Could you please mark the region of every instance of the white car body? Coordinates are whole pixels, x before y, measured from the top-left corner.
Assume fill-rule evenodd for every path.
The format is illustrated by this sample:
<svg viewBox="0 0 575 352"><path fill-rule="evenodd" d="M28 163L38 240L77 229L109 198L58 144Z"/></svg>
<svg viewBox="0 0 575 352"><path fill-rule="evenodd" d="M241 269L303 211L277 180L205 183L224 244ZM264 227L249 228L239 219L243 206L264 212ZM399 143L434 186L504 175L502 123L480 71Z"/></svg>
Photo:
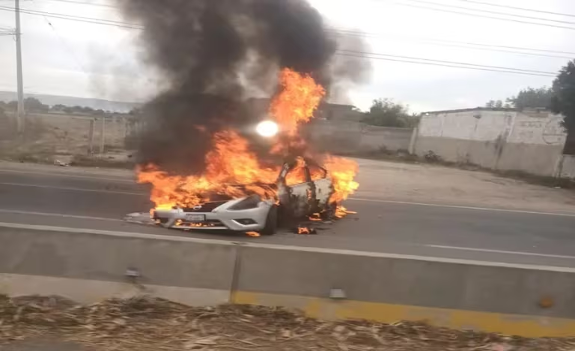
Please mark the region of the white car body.
<svg viewBox="0 0 575 352"><path fill-rule="evenodd" d="M197 207L191 211L180 208L165 210L155 210L154 218L167 220L161 224L167 228L181 229L223 230L242 231L260 231L265 227L267 215L274 204L273 201L265 200L260 201L255 208L234 210L233 206L248 198L247 196L239 199L235 199L225 202L209 202ZM209 211L202 211L202 207L210 206L215 203L219 204L215 208Z"/></svg>
<svg viewBox="0 0 575 352"><path fill-rule="evenodd" d="M252 231L258 232L263 230L270 232L275 231L278 209L283 217L299 218L327 211L331 209L329 202L333 189L332 181L328 176L327 171L316 164L312 162L305 166L305 174L307 182L291 185L286 184L286 177L293 168L293 164L284 164L277 181L278 197L278 205L272 200L262 200L258 195L253 195L236 199L217 201L212 201L190 208L156 209L153 214L154 221L165 227L177 229L216 230L227 230L247 232ZM310 167L317 168L313 175L318 175L315 180L311 179Z"/></svg>

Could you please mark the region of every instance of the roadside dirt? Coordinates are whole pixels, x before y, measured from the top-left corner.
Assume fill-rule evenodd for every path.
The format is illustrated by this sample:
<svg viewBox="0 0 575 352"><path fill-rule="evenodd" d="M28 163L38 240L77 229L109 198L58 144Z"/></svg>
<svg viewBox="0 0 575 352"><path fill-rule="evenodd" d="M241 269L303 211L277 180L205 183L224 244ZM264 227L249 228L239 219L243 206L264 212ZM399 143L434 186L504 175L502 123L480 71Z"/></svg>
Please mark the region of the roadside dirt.
<svg viewBox="0 0 575 352"><path fill-rule="evenodd" d="M359 173L358 180L360 184L360 188L353 197L358 198L381 199L386 200L463 206L526 210L540 212L553 212L575 214L575 191L530 184L523 181L496 176L488 172L463 170L426 164L411 164L361 159L356 159L359 164Z"/></svg>
<svg viewBox="0 0 575 352"><path fill-rule="evenodd" d="M87 306L81 306L60 297L34 297L0 298L0 349L76 350L359 350L572 350L575 346L575 339L559 338L546 338L532 339L434 327L421 323L398 322L393 324L385 324L363 321L348 321L328 322L307 318L297 313L278 308L230 305L215 307L190 307L151 297L142 297L125 300L110 300Z"/></svg>

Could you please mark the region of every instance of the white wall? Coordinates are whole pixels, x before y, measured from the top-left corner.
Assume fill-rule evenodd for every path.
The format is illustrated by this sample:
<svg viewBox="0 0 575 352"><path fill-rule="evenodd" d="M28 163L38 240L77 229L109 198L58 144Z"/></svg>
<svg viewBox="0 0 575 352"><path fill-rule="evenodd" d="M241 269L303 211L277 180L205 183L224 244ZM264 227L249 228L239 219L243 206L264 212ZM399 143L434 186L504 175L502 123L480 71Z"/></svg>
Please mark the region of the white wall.
<svg viewBox="0 0 575 352"><path fill-rule="evenodd" d="M360 153L379 152L385 149L389 151L408 150L412 136L413 128L400 128L373 126L354 121L318 120L306 126L311 135L311 140L315 142L317 147L333 153Z"/></svg>
<svg viewBox="0 0 575 352"><path fill-rule="evenodd" d="M476 164L488 168L510 170L519 170L531 173L551 176L555 175L560 164L562 151L566 138L566 133L561 126L562 117L545 112L531 111L518 112L509 110L492 110L479 108L471 110L451 111L426 114L422 117L416 142L415 149L416 154L423 155L431 151L448 161Z"/></svg>
<svg viewBox="0 0 575 352"><path fill-rule="evenodd" d="M527 113L517 113L515 122L511 133L507 141L511 143L539 144L542 145L564 145L566 140L566 132L561 126L562 116L547 113L543 114Z"/></svg>
<svg viewBox="0 0 575 352"><path fill-rule="evenodd" d="M433 113L422 117L419 128L419 136L451 138L480 141L489 141L496 140L502 132L509 128L512 124L516 112L471 110L469 111L453 112Z"/></svg>
<svg viewBox="0 0 575 352"><path fill-rule="evenodd" d="M575 179L575 155L563 155L563 159L562 159L560 167L558 171L558 176L561 177L567 178L571 178Z"/></svg>

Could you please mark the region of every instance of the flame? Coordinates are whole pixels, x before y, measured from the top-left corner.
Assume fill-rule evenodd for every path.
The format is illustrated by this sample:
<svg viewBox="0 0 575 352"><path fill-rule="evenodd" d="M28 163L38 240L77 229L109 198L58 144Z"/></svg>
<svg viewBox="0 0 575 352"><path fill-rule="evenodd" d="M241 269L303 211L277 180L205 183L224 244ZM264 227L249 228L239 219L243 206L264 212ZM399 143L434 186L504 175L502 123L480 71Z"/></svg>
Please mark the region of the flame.
<svg viewBox="0 0 575 352"><path fill-rule="evenodd" d="M246 232L246 235L250 237L260 237L260 234L259 233L254 231L249 231L251 232Z"/></svg>
<svg viewBox="0 0 575 352"><path fill-rule="evenodd" d="M312 215L307 218L311 221L322 221L321 216L321 214L319 213L313 213Z"/></svg>
<svg viewBox="0 0 575 352"><path fill-rule="evenodd" d="M281 92L274 99L270 107L270 114L275 117L276 122L282 127L282 131L292 137L297 135L298 129L298 124L309 121L314 113L325 94L325 91L321 85L317 84L311 76L307 75L302 75L290 69L286 68L280 72L280 85L282 88Z"/></svg>
<svg viewBox="0 0 575 352"><path fill-rule="evenodd" d="M282 166L265 167L251 150L249 141L230 128L215 133L212 137L212 148L205 156L206 169L202 174L185 176L173 175L152 164L139 167L137 171L139 183L148 183L152 185L150 198L157 210L170 209L177 207L192 207L209 201L211 196L218 194L236 198L256 193L265 199L271 199L278 202L276 181ZM323 87L315 82L312 77L286 68L280 72L280 91L274 98L268 110L280 127L280 134L270 149L271 153L284 156L290 155L289 151L305 149L306 142L299 134L299 126L310 120L325 94ZM358 188L358 183L353 181L358 169L356 162L338 157L326 156L323 161L328 172L327 176L321 168L310 168L310 178L316 180L329 176L332 180L335 190L329 201L339 203L345 199ZM297 157L295 167L287 174L286 181L288 186L308 181L305 169L305 161L303 157ZM207 132L203 126L195 126L201 131ZM247 234L251 236L256 233Z"/></svg>
<svg viewBox="0 0 575 352"><path fill-rule="evenodd" d="M152 164L138 170L138 183L151 183L153 187L150 199L155 205L156 209L170 209L176 206L191 207L209 201L209 194L224 194L236 198L251 194L257 194L267 199L273 199L276 192L274 188L279 168L266 168L262 167L254 153L249 150L249 142L233 130L225 130L215 134L213 140L215 147L205 157L207 168L204 174L200 176L184 176L170 175ZM244 185L241 188L234 185Z"/></svg>
<svg viewBox="0 0 575 352"><path fill-rule="evenodd" d="M335 217L339 219L340 219L350 214L357 214L357 212L347 210L344 206L340 205L338 205L335 212Z"/></svg>
<svg viewBox="0 0 575 352"><path fill-rule="evenodd" d="M307 182L307 177L305 172L305 168L306 164L304 159L302 157L298 157L292 170L286 175L286 182L287 186L299 184Z"/></svg>
<svg viewBox="0 0 575 352"><path fill-rule="evenodd" d="M324 165L331 177L334 188L334 192L330 198L330 202L339 204L357 190L359 186L359 182L353 181L358 171L358 166L356 162L352 160L344 158L331 156L327 156L324 160Z"/></svg>
<svg viewBox="0 0 575 352"><path fill-rule="evenodd" d="M310 234L311 232L311 230L307 227L298 227L297 232L299 234Z"/></svg>

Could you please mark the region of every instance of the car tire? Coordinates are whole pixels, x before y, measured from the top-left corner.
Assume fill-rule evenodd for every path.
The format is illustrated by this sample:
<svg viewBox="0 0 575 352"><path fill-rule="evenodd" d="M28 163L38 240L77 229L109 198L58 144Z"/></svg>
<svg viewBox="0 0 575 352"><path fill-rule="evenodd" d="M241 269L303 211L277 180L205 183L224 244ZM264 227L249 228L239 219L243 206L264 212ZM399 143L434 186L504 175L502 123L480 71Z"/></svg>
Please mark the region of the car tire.
<svg viewBox="0 0 575 352"><path fill-rule="evenodd" d="M335 219L336 212L338 205L338 204L334 202L329 204L328 204L324 212L321 213L323 221L324 220L331 220Z"/></svg>
<svg viewBox="0 0 575 352"><path fill-rule="evenodd" d="M274 204L270 209L266 218L266 220L265 227L261 230L261 234L267 236L269 236L275 234L277 229L278 219L278 207Z"/></svg>

